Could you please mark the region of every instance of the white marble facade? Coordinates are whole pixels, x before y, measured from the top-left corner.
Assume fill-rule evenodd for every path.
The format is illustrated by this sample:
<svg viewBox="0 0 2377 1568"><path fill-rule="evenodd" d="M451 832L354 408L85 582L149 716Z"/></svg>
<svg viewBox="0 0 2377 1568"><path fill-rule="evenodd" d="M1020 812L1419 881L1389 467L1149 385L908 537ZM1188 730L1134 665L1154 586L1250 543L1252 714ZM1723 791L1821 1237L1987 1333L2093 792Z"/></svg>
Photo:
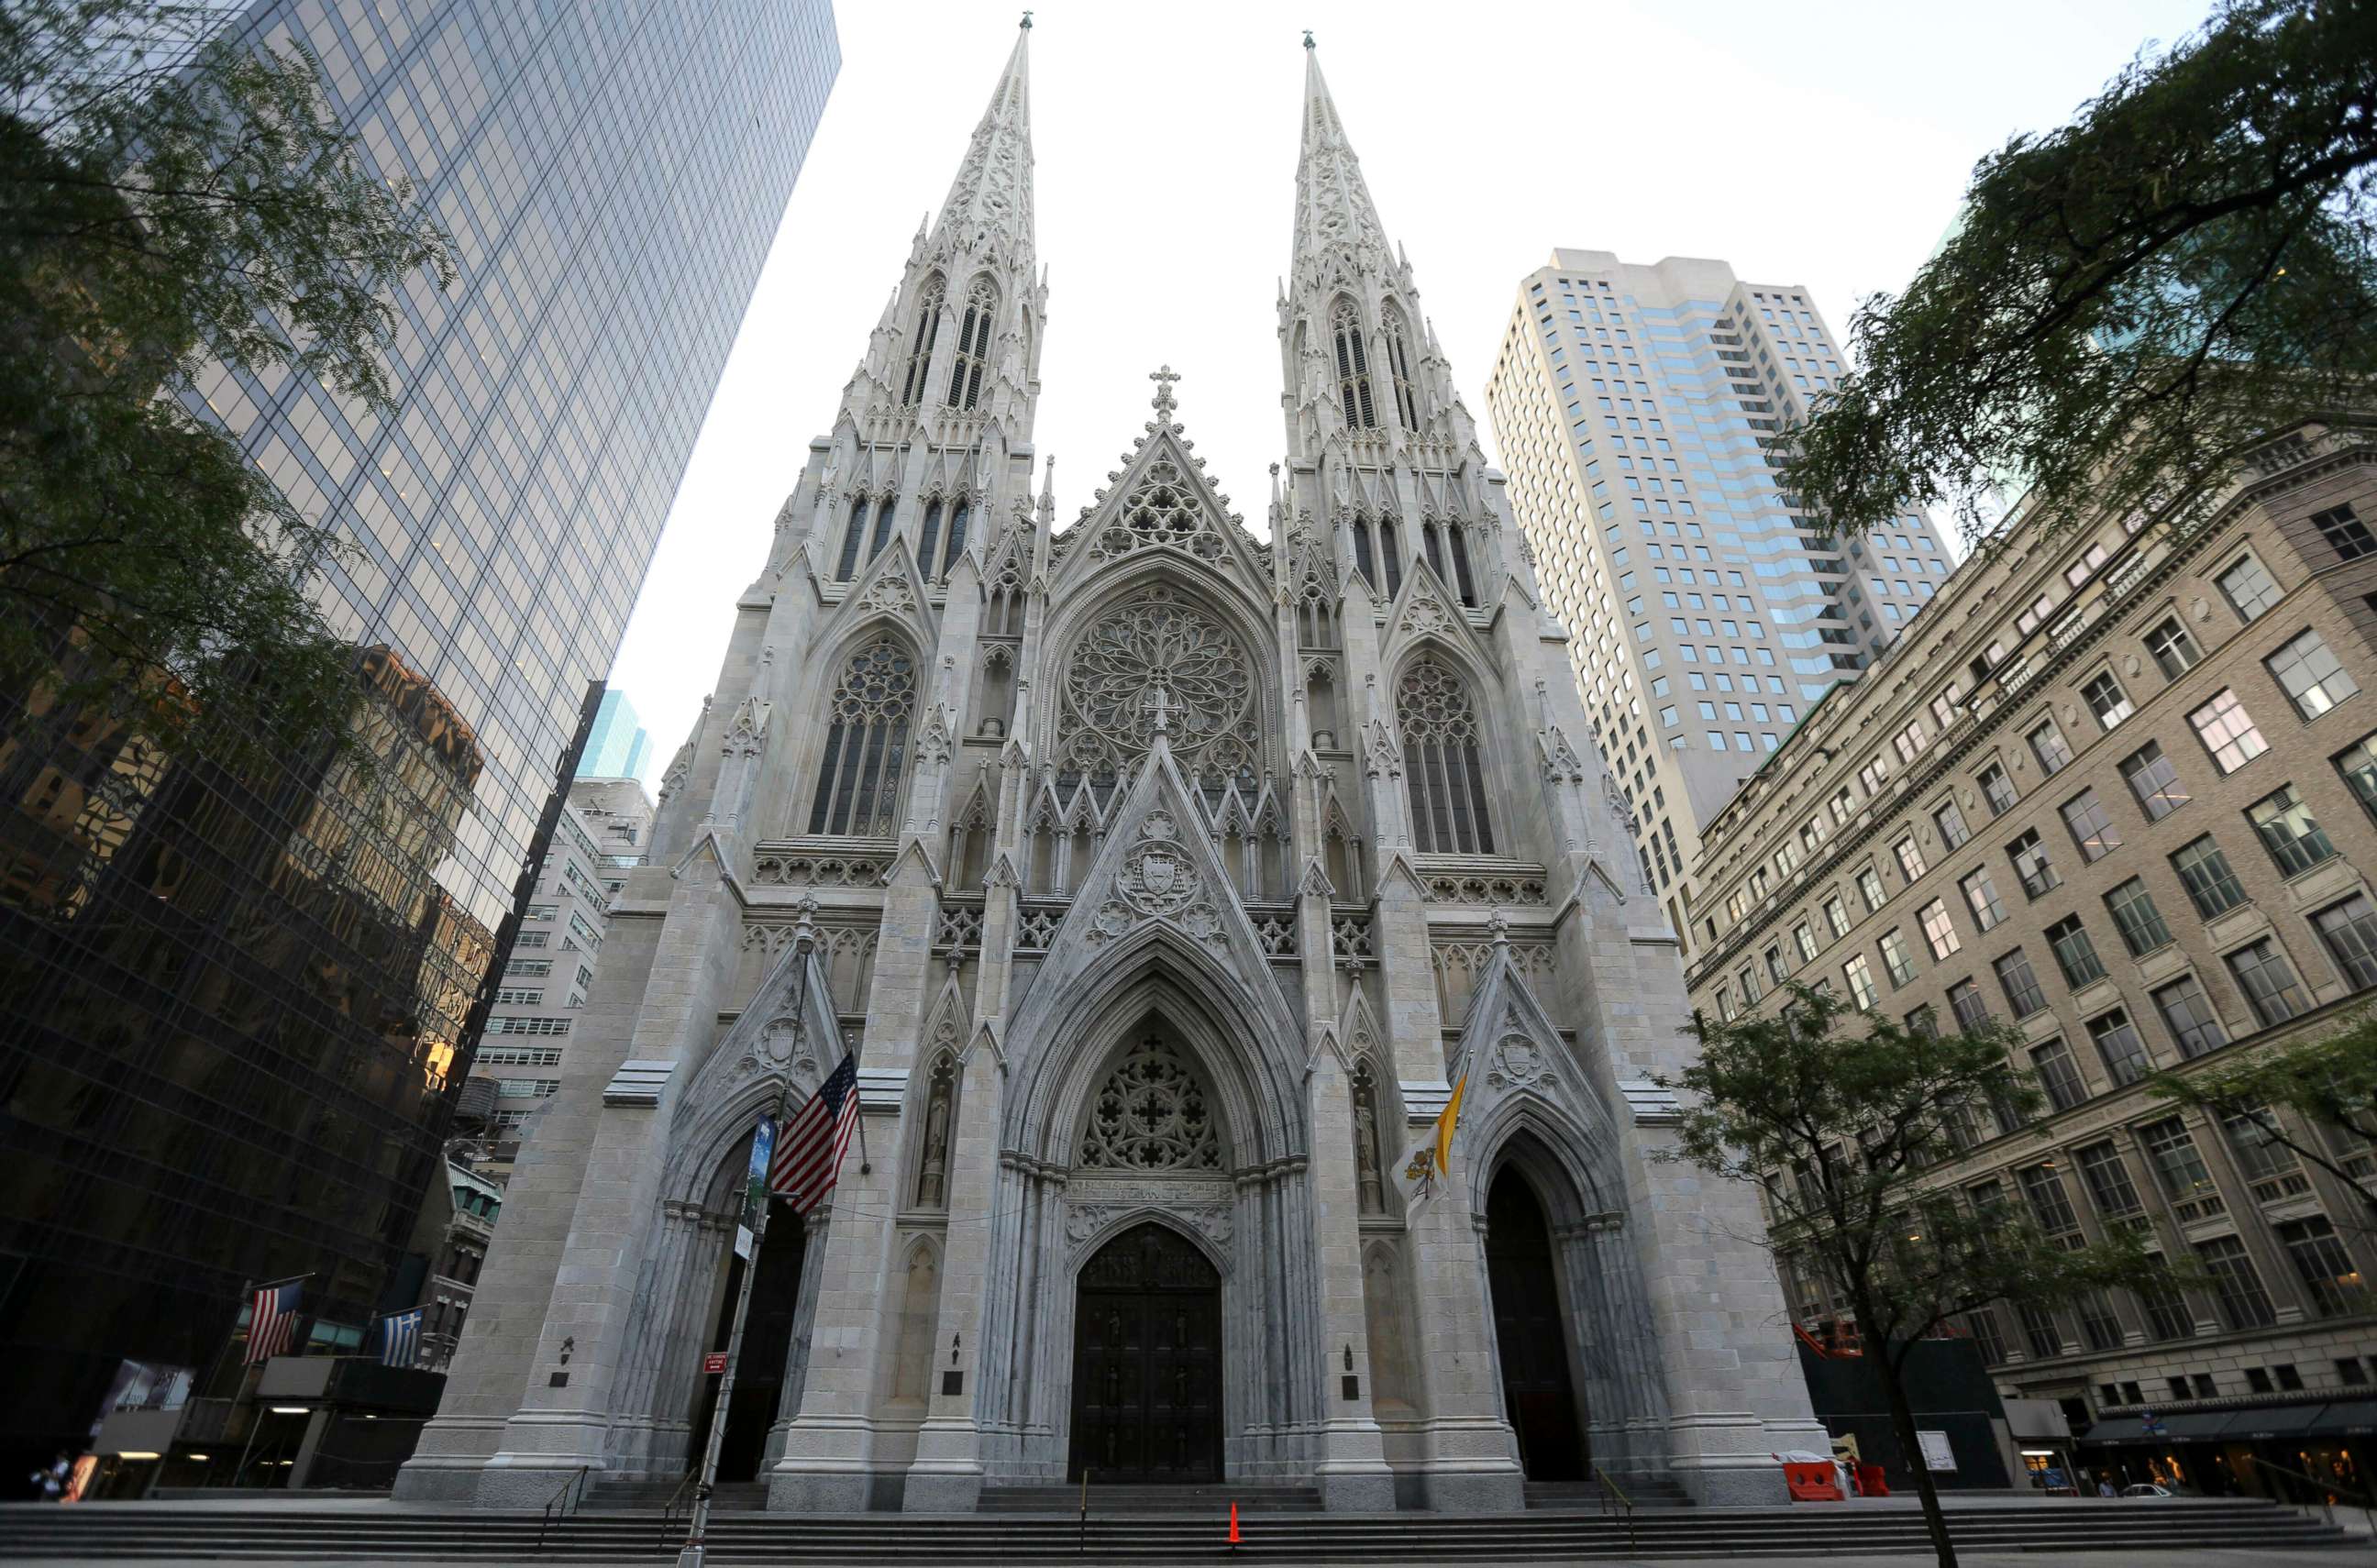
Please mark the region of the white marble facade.
<svg viewBox="0 0 2377 1568"><path fill-rule="evenodd" d="M853 1043L861 1053L865 1136L825 1208L770 1231L730 1441L779 1509L967 1511L985 1487L1064 1481L1081 1466L1316 1486L1334 1509L1518 1507L1525 1473L1588 1464L1624 1478L1667 1476L1704 1501L1781 1501L1770 1450L1818 1442L1751 1199L1656 1159L1673 1107L1648 1078L1679 1064L1687 1006L1675 938L1643 883L1528 557L1399 256L1390 249L1315 58L1308 57L1291 283L1278 304L1287 442L1258 540L1194 454L1168 373L1117 472L1068 527L1031 447L1047 290L1034 262L1026 33L778 524L767 569L742 595L714 701L666 774L652 854L621 895L559 1092L524 1149L441 1408L399 1482L399 1496L513 1506L540 1502L580 1465L627 1479L679 1477L708 1412L700 1367L729 1299L730 1204L756 1113L786 1077L805 1094ZM1406 1213L1393 1178L1464 1071L1470 1082L1445 1193ZM1497 1344L1499 1323L1541 1323L1524 1351ZM1503 1369L1532 1364L1523 1419ZM1163 1406L1160 1442L1132 1425Z"/></svg>

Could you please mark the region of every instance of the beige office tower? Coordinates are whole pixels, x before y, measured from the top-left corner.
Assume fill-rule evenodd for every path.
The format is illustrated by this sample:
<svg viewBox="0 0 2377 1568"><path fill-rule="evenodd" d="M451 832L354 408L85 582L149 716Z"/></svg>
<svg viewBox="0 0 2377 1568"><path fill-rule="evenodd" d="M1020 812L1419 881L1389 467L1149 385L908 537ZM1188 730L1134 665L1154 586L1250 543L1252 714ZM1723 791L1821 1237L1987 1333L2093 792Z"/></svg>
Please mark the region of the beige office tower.
<svg viewBox="0 0 2377 1568"><path fill-rule="evenodd" d="M1775 439L1842 376L1840 340L1803 285L1745 283L1726 262L1680 257L1633 266L1607 252L1563 249L1522 282L1487 389L1488 410L1508 470L1510 501L1535 555L1547 604L1571 630L1570 655L1597 742L1630 808L1635 845L1674 926L1691 943L1689 879L1701 830L1836 681L1852 677L1926 605L1954 563L1931 524L1912 513L1843 548L1777 480Z"/></svg>

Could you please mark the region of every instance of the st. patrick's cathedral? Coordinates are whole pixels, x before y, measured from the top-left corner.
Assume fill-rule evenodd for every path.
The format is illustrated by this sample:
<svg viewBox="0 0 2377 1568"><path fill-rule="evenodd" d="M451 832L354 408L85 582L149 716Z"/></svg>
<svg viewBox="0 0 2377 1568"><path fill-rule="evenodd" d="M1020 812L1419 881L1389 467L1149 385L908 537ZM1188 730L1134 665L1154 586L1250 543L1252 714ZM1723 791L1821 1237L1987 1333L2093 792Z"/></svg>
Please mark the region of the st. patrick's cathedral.
<svg viewBox="0 0 2377 1568"><path fill-rule="evenodd" d="M1821 1446L1752 1195L1666 1161L1675 1102L1652 1082L1685 1059L1688 1011L1675 936L1643 881L1531 560L1312 54L1307 55L1289 281L1276 306L1285 441L1256 535L1196 451L1168 372L1153 377L1153 410L1113 410L1121 460L1067 524L1032 444L1049 297L1035 255L1026 21L946 196L779 516L766 569L740 595L713 699L666 773L650 856L615 899L594 986L513 1179L441 1407L399 1481L399 1497L533 1506L581 1466L623 1480L675 1481L722 1420L721 1479L763 1480L774 1509L967 1512L996 1489L1093 1479L1311 1488L1334 1510L1518 1508L1527 1482L1592 1475L1719 1502L1782 1500L1774 1450ZM702 1361L723 1346L743 1275L735 1235L754 1122L788 1078L796 1105L855 1047L863 1112L836 1190L806 1216L779 1204L764 1235L728 1408ZM1427 1202L1408 1201L1402 1168L1465 1077L1448 1171Z"/></svg>

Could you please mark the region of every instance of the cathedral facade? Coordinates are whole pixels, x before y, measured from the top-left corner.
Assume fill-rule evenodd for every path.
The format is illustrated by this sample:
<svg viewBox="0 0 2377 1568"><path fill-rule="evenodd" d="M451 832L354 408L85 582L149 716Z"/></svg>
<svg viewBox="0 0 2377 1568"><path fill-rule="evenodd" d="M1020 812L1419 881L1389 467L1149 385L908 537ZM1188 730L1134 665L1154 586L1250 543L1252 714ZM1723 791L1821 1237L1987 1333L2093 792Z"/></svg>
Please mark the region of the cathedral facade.
<svg viewBox="0 0 2377 1568"><path fill-rule="evenodd" d="M1258 539L1195 455L1168 370L1110 482L1064 527L1031 444L1048 301L1034 254L1026 22L950 190L780 517L765 571L741 596L715 696L665 776L651 852L615 902L593 992L515 1174L441 1409L399 1481L400 1497L534 1505L572 1473L674 1481L722 1419L721 1478L763 1479L777 1509L968 1511L985 1489L1081 1479L1312 1486L1332 1509L1516 1508L1529 1478L1671 1481L1704 1502L1781 1501L1772 1450L1820 1442L1752 1198L1658 1158L1676 1107L1652 1078L1682 1063L1688 1010L1675 938L1647 889L1575 694L1564 642L1398 253L1391 250L1315 56L1308 55L1291 280L1277 305L1287 440ZM755 1120L788 1086L795 1103L856 1048L861 1130L828 1203L803 1217L779 1207L751 1264L736 1255L735 1221ZM1457 1084L1466 1083L1447 1171L1425 1202L1401 1178ZM753 1304L726 1410L702 1359L721 1348L747 1265Z"/></svg>

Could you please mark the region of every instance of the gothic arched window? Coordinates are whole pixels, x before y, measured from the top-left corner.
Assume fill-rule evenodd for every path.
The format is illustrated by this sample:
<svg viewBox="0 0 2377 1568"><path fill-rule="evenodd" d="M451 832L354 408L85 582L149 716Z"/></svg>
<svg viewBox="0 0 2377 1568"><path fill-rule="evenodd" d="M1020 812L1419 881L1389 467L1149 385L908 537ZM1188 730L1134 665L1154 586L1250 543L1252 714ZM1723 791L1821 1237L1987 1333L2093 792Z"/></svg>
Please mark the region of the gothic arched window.
<svg viewBox="0 0 2377 1568"><path fill-rule="evenodd" d="M1421 853L1493 854L1476 713L1465 683L1451 667L1425 652L1403 674L1396 693L1397 722L1403 733L1409 800L1415 844Z"/></svg>
<svg viewBox="0 0 2377 1568"><path fill-rule="evenodd" d="M908 752L910 722L915 704L917 680L914 658L898 640L886 634L861 649L846 664L826 712L830 723L808 829L811 834L888 836L897 829L902 781Z"/></svg>
<svg viewBox="0 0 2377 1568"><path fill-rule="evenodd" d="M933 573L933 561L941 524L941 502L937 497L927 503L922 524L917 557L918 569L928 579Z"/></svg>
<svg viewBox="0 0 2377 1568"><path fill-rule="evenodd" d="M1401 315L1391 305L1384 314L1382 327L1398 416L1404 427L1415 432L1420 427L1416 382L1412 375L1406 329Z"/></svg>
<svg viewBox="0 0 2377 1568"><path fill-rule="evenodd" d="M953 503L939 572L945 577L964 549L970 522L970 504L962 497Z"/></svg>
<svg viewBox="0 0 2377 1568"><path fill-rule="evenodd" d="M1384 574L1384 592L1391 601L1399 593L1404 567L1396 523L1392 517L1382 517L1379 521L1380 548Z"/></svg>
<svg viewBox="0 0 2377 1568"><path fill-rule="evenodd" d="M1463 604L1473 608L1477 606L1476 592L1467 542L1467 526L1457 519L1445 524L1454 571L1453 581Z"/></svg>
<svg viewBox="0 0 2377 1568"><path fill-rule="evenodd" d="M1332 313L1332 323L1336 369L1340 384L1341 400L1349 424L1357 428L1372 428L1377 425L1365 344L1358 316L1350 301L1340 301Z"/></svg>
<svg viewBox="0 0 2377 1568"><path fill-rule="evenodd" d="M914 406L921 401L935 342L943 302L943 290L936 279L926 286L913 330L911 352L903 382L902 401L903 406Z"/></svg>
<svg viewBox="0 0 2377 1568"><path fill-rule="evenodd" d="M1356 569L1368 581L1376 583L1378 580L1374 560L1370 524L1368 519L1356 517L1352 523Z"/></svg>
<svg viewBox="0 0 2377 1568"><path fill-rule="evenodd" d="M854 575L860 551L866 539L868 499L862 494L854 497L851 501L836 571L836 580L847 581Z"/></svg>
<svg viewBox="0 0 2377 1568"><path fill-rule="evenodd" d="M977 281L969 292L962 321L946 402L950 407L970 411L975 408L983 379L997 295L987 283Z"/></svg>
<svg viewBox="0 0 2377 1568"><path fill-rule="evenodd" d="M896 513L896 496L886 496L877 502L872 541L867 552L867 559L871 562L886 548L891 538Z"/></svg>

